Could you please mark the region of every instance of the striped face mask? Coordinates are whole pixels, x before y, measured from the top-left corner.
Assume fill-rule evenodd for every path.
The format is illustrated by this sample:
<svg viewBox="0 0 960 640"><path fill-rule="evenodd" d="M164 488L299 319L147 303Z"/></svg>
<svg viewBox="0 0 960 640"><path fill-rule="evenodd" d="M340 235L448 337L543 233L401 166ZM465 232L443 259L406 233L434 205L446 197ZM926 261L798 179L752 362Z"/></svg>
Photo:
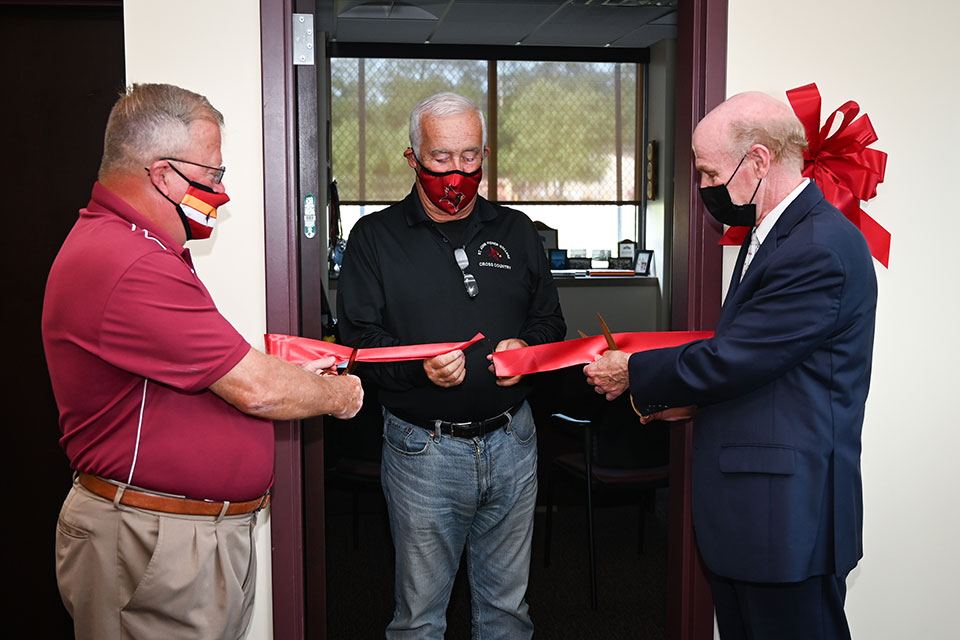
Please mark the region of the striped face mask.
<svg viewBox="0 0 960 640"><path fill-rule="evenodd" d="M226 193L216 193L207 186L189 180L190 184L180 204L175 206L186 231L187 239L209 239L216 222L217 208L230 200Z"/></svg>
<svg viewBox="0 0 960 640"><path fill-rule="evenodd" d="M191 180L171 164L171 168L189 184L188 188L180 203L176 203L167 196L158 190L163 196L174 205L185 231L187 240L209 238L216 223L217 208L230 200L226 193L218 193L206 185Z"/></svg>

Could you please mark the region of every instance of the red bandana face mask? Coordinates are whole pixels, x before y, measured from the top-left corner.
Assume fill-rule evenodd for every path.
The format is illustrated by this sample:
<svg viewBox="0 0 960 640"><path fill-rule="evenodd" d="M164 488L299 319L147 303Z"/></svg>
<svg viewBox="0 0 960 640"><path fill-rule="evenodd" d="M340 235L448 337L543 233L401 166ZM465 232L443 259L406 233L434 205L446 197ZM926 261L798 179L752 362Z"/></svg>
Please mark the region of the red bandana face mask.
<svg viewBox="0 0 960 640"><path fill-rule="evenodd" d="M482 167L471 173L454 170L441 173L430 171L417 161L419 168L417 178L424 191L431 202L439 208L452 216L456 215L461 209L473 200L477 193L482 176Z"/></svg>

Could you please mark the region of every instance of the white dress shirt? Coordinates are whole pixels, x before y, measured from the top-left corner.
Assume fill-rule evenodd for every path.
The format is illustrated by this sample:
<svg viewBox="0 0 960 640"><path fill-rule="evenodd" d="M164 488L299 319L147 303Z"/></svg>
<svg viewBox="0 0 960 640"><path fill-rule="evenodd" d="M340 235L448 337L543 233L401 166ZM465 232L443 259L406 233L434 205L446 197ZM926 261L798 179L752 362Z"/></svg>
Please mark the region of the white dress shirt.
<svg viewBox="0 0 960 640"><path fill-rule="evenodd" d="M772 210L763 219L760 224L753 228L751 232L751 240L741 273L741 281L753 257L776 223L779 218L785 210L799 195L806 187L809 182L809 178L804 178L798 186L789 194Z"/></svg>

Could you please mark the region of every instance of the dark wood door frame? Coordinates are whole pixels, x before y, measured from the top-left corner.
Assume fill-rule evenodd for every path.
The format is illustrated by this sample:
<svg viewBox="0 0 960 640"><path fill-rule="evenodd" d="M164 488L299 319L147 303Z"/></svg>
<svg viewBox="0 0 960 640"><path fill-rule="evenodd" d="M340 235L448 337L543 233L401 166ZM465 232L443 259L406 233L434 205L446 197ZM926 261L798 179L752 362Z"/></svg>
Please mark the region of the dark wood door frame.
<svg viewBox="0 0 960 640"><path fill-rule="evenodd" d="M671 329L676 330L712 330L716 325L721 305L722 252L718 244L722 230L705 212L698 195L698 179L690 144L694 128L707 112L724 100L726 91L727 0L690 0L679 3L676 84L676 127L673 271L671 298ZM707 640L713 638L713 607L711 594L694 537L691 509L691 475L690 464L693 423L673 424L670 439L670 507L668 566L668 612L667 627L669 640Z"/></svg>
<svg viewBox="0 0 960 640"><path fill-rule="evenodd" d="M689 0L679 3L677 55L674 238L672 302L672 328L676 330L712 329L719 314L722 254L718 244L720 229L705 217L697 195L697 180L689 145L695 124L725 97L727 22L727 0ZM292 30L293 0L261 0L261 37L267 332L296 334L301 328L298 232L297 94L292 57ZM304 518L303 499L303 442L300 422L276 423L276 474L271 518L274 637L288 640L305 638ZM712 602L694 539L690 511L690 453L692 424L676 425L671 434L671 450L684 455L671 455L670 551L668 561L668 637L672 640L708 640L713 634Z"/></svg>
<svg viewBox="0 0 960 640"><path fill-rule="evenodd" d="M297 240L297 187L298 175L295 107L297 103L292 58L292 0L261 0L261 40L266 290L266 324L268 332L296 335L300 328L298 247ZM292 640L305 638L303 518L302 480L302 428L300 422L276 422L275 476L271 514L273 616L274 637Z"/></svg>

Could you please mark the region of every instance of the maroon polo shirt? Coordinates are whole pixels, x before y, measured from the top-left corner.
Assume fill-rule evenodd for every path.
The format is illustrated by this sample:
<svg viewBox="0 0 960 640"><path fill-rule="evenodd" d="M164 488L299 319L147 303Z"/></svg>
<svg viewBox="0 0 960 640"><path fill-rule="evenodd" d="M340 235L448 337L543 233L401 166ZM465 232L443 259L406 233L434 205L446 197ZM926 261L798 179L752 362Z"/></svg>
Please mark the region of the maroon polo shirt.
<svg viewBox="0 0 960 640"><path fill-rule="evenodd" d="M89 205L83 209L52 266L46 288L42 320L43 343L50 376L60 414L61 442L74 469L150 489L200 499L242 501L262 495L273 482L273 423L244 414L207 389L242 359L251 347L218 311L211 297L194 270L189 252L101 184L95 183Z"/></svg>

